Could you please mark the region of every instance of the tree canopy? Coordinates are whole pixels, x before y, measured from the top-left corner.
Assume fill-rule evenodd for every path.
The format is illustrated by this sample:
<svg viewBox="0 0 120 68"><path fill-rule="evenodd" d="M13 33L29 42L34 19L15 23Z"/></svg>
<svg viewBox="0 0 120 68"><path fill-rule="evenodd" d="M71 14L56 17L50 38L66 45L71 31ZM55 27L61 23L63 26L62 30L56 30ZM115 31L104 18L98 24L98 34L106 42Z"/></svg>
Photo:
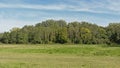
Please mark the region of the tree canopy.
<svg viewBox="0 0 120 68"><path fill-rule="evenodd" d="M56 43L65 44L63 43L78 44L104 44L113 43L120 44L120 23L111 23L106 27L99 26L95 24L93 24L86 22L73 22L67 23L66 21L62 20L47 20L40 23L37 23L35 26L31 25L26 25L22 28L14 28L9 31L10 32L5 32L1 34L0 35L0 41L1 43L12 44L25 44L29 43L34 44L43 44Z"/></svg>

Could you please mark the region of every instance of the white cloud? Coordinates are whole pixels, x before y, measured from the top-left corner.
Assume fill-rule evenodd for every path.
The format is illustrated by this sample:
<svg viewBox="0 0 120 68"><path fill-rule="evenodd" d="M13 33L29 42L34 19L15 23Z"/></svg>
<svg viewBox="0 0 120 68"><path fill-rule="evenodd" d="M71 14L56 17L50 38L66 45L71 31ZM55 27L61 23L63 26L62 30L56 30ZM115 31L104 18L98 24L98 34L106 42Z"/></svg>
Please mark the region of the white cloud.
<svg viewBox="0 0 120 68"><path fill-rule="evenodd" d="M0 3L0 8L21 8L30 9L34 9L41 10L39 9L44 10L60 10L73 11L92 11L86 8L79 7L77 6L64 4L52 5L37 5L23 4L6 4Z"/></svg>
<svg viewBox="0 0 120 68"><path fill-rule="evenodd" d="M21 8L30 9L45 10L58 10L73 11L83 11L97 13L105 13L116 14L120 14L120 6L119 8L120 4L120 0L113 0L115 1L111 0L89 0L92 2L90 2L86 0L70 0L67 2L71 2L71 4L67 3L65 3L61 1L61 3L57 4L53 4L43 5L39 4L41 5L26 4L12 4L0 3L0 8Z"/></svg>
<svg viewBox="0 0 120 68"><path fill-rule="evenodd" d="M120 0L67 0L72 3L68 4L68 6L71 6L67 8L71 8L70 10L77 11L84 11L96 13L103 13L116 14L120 14L120 6L119 8L120 4ZM64 4L66 4L65 2ZM72 6L72 8L70 7Z"/></svg>
<svg viewBox="0 0 120 68"><path fill-rule="evenodd" d="M8 4L0 3L0 8L19 8L32 9L38 9L51 10L60 10L65 8L65 6L61 5L37 5L23 4Z"/></svg>

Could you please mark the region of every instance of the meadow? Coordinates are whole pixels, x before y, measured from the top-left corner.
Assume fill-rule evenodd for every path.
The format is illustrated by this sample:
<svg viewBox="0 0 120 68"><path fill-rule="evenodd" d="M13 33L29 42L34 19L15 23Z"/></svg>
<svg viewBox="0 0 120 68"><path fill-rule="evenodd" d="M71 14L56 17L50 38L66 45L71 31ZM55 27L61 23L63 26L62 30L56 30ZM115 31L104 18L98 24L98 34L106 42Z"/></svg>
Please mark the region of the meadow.
<svg viewBox="0 0 120 68"><path fill-rule="evenodd" d="M119 68L120 66L120 47L110 47L103 45L73 45L63 44L65 45L57 44L48 44L50 45L44 44L32 45L26 44L28 45L20 44L22 45L12 44L0 44L0 68Z"/></svg>

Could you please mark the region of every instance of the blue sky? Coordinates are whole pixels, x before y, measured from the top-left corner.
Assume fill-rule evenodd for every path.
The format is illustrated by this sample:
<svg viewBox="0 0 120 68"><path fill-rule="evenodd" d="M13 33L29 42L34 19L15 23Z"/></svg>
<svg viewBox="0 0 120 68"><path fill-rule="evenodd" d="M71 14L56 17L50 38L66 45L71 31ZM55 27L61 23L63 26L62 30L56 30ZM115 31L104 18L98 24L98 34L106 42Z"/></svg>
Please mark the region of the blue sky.
<svg viewBox="0 0 120 68"><path fill-rule="evenodd" d="M85 21L97 24L102 26L106 26L110 23L115 22L120 22L120 0L0 0L0 32L8 31L9 30L14 27L23 27L25 25L33 25L39 22L49 19L53 19L57 20L62 19L68 21L66 22L77 21Z"/></svg>

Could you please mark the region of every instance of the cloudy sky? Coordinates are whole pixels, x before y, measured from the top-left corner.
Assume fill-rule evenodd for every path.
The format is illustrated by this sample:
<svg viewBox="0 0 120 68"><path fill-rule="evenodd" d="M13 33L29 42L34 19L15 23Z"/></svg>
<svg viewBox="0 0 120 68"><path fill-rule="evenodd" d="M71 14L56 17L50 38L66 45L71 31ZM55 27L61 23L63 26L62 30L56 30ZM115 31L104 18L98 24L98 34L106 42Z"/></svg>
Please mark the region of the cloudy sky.
<svg viewBox="0 0 120 68"><path fill-rule="evenodd" d="M74 21L86 21L97 24L102 26L106 26L109 24L107 23L116 22L120 22L120 0L0 0L0 32L8 31L10 29L14 27L21 27L25 25L33 25L39 22L49 19L53 19L57 20L61 19L65 20L69 22Z"/></svg>

